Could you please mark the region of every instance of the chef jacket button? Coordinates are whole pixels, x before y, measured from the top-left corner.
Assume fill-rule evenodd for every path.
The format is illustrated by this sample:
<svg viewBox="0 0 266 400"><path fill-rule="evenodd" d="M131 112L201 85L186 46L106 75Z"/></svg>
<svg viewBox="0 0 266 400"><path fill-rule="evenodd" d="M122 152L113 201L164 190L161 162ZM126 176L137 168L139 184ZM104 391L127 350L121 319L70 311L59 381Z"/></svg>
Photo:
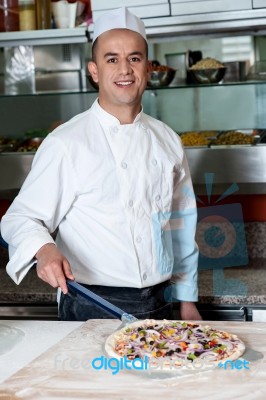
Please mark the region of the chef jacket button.
<svg viewBox="0 0 266 400"><path fill-rule="evenodd" d="M142 240L143 239L139 236L137 236L136 241L138 243L140 243Z"/></svg>
<svg viewBox="0 0 266 400"><path fill-rule="evenodd" d="M143 124L141 124L141 127L145 130L146 130L146 126Z"/></svg>
<svg viewBox="0 0 266 400"><path fill-rule="evenodd" d="M129 204L130 207L134 206L133 205L133 201L131 199L128 204Z"/></svg>
<svg viewBox="0 0 266 400"><path fill-rule="evenodd" d="M121 165L123 169L126 169L127 167L127 163L126 162L122 162Z"/></svg>
<svg viewBox="0 0 266 400"><path fill-rule="evenodd" d="M167 267L166 272L170 273L169 272L171 271L171 267Z"/></svg>
<svg viewBox="0 0 266 400"><path fill-rule="evenodd" d="M113 133L117 133L119 131L118 127L114 127L113 129Z"/></svg>
<svg viewBox="0 0 266 400"><path fill-rule="evenodd" d="M145 272L143 275L143 280L146 280L147 278L147 274Z"/></svg>
<svg viewBox="0 0 266 400"><path fill-rule="evenodd" d="M155 198L156 201L159 201L161 198L160 194L159 196L158 194Z"/></svg>
<svg viewBox="0 0 266 400"><path fill-rule="evenodd" d="M152 163L155 167L157 165L157 161L158 160L154 159L153 158Z"/></svg>

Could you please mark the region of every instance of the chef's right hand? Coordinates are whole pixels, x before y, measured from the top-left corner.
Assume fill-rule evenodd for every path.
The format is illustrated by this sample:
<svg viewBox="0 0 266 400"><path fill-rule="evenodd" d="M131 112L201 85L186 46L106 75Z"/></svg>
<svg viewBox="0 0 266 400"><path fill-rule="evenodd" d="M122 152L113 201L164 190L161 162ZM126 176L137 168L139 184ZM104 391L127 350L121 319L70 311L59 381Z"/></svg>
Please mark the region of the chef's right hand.
<svg viewBox="0 0 266 400"><path fill-rule="evenodd" d="M73 275L68 261L61 253L56 246L52 243L47 243L39 249L35 256L37 260L37 273L38 277L49 284L55 288L60 287L63 293L66 294L68 290L66 282L66 279L74 280L75 279Z"/></svg>

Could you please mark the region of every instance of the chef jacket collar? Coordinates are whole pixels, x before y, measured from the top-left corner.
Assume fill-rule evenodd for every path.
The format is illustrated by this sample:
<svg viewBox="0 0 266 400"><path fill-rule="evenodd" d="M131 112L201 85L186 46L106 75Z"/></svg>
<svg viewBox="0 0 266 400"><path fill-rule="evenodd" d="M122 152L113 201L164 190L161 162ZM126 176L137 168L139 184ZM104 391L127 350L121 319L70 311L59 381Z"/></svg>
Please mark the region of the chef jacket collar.
<svg viewBox="0 0 266 400"><path fill-rule="evenodd" d="M110 126L114 126L121 125L120 121L114 116L103 109L100 105L97 98L91 107L100 119L103 124ZM143 114L143 108L141 105L141 110L139 114L138 113L133 122L133 124L140 122Z"/></svg>

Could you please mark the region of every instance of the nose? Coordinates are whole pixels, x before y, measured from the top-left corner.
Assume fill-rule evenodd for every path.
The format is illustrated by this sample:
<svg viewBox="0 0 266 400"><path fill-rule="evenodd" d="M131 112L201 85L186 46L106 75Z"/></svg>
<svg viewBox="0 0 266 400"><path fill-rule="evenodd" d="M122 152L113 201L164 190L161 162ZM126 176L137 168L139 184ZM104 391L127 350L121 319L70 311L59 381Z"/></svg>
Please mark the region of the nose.
<svg viewBox="0 0 266 400"><path fill-rule="evenodd" d="M123 59L125 60L121 60L120 65L120 70L121 74L126 75L130 74L131 72L132 74L132 68L129 60Z"/></svg>

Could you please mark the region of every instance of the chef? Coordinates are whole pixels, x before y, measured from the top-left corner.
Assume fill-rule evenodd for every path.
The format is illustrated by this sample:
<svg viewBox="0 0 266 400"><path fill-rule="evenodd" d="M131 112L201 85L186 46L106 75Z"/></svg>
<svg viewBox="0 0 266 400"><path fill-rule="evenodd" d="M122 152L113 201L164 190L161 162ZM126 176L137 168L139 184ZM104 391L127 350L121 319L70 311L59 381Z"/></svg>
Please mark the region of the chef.
<svg viewBox="0 0 266 400"><path fill-rule="evenodd" d="M10 261L7 266L7 272L18 285L30 269L35 265L38 277L58 290L59 319L83 321L92 318L113 318L108 313L69 290L66 281L75 280L116 305L139 318L171 319L174 300L180 302L180 318L201 320L195 304L197 300L197 271L198 249L194 239L197 216L195 200L187 161L178 135L168 126L144 113L141 104L142 96L147 84L148 70L147 41L143 22L125 7L102 14L95 23L92 50L92 60L88 65L90 74L99 87L99 96L90 108L57 128L45 139L34 157L32 168L19 193L1 221L1 234L9 246Z"/></svg>

